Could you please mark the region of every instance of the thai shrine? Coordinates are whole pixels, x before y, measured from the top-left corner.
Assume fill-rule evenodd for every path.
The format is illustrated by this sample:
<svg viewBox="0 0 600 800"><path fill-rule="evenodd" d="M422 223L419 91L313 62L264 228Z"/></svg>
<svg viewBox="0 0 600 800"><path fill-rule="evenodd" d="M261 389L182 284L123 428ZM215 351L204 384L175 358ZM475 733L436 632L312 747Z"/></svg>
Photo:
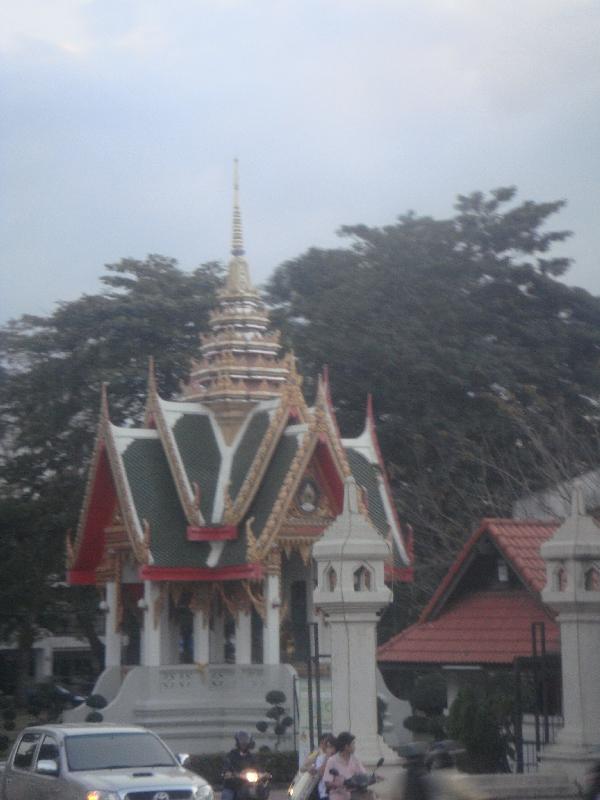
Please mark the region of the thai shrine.
<svg viewBox="0 0 600 800"><path fill-rule="evenodd" d="M265 690L283 687L289 701L295 666L305 663L309 652L309 624L316 624L322 652L329 651L328 627L312 601L316 578L311 548L342 510L345 478L353 476L358 486L361 513L368 516L390 551L385 564L385 582L412 580L411 556L396 514L377 441L370 400L363 433L356 439L340 438L326 372L319 378L314 405L307 405L293 354L282 355L279 332L270 330L268 310L252 283L244 251L236 169L234 188L232 249L225 283L180 398L172 401L159 397L152 364L149 371L145 417L142 427L117 427L111 423L105 390L94 453L76 538L68 543L68 580L71 585L95 585L102 594L100 608L104 612L105 670L94 688L109 701L103 717L152 725L176 745L190 743L190 737L227 740L231 729L251 724L258 712L247 705L262 706ZM355 579L369 580L368 562ZM198 731L198 717L203 715L204 733ZM69 718L83 718L77 708ZM188 739L180 735L187 723Z"/></svg>

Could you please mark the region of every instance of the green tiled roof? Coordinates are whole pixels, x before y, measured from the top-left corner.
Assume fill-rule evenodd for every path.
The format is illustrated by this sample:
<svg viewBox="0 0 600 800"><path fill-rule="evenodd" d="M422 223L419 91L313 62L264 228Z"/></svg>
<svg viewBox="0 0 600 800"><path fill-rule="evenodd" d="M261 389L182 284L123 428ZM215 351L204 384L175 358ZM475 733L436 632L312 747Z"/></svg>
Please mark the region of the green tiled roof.
<svg viewBox="0 0 600 800"><path fill-rule="evenodd" d="M247 516L254 517L253 530L256 536L260 535L266 523L293 460L297 452L299 444L298 434L284 434L281 438L274 453L259 490L256 495Z"/></svg>
<svg viewBox="0 0 600 800"><path fill-rule="evenodd" d="M232 499L235 499L249 470L258 449L265 435L269 425L269 414L265 411L260 411L253 415L244 433L234 456L231 470L230 483L230 491Z"/></svg>
<svg viewBox="0 0 600 800"><path fill-rule="evenodd" d="M155 566L168 567L205 567L210 545L203 542L189 542L186 537L187 522L182 511L180 502L162 444L158 438L140 438L132 441L125 450L122 456L134 503L140 522L146 519L150 525L151 550Z"/></svg>
<svg viewBox="0 0 600 800"><path fill-rule="evenodd" d="M346 448L346 453L352 474L358 485L364 487L367 492L369 517L381 535L385 535L390 527L382 501L379 488L378 477L379 469L377 465L371 463L361 454L351 448Z"/></svg>
<svg viewBox="0 0 600 800"><path fill-rule="evenodd" d="M173 434L191 487L196 481L200 488L200 509L204 518L208 523L212 518L212 512L216 486L221 459L219 448L208 415L191 414L185 414L178 419L173 428Z"/></svg>

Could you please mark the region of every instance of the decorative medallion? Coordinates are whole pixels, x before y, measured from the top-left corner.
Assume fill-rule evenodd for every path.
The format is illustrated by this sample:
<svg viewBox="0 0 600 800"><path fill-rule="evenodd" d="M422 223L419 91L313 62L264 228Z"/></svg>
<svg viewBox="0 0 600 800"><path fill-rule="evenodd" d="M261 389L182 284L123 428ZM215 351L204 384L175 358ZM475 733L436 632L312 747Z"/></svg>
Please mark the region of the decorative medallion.
<svg viewBox="0 0 600 800"><path fill-rule="evenodd" d="M301 482L296 495L296 505L303 514L311 514L315 512L318 506L320 493L319 488L315 482L310 478L305 478Z"/></svg>

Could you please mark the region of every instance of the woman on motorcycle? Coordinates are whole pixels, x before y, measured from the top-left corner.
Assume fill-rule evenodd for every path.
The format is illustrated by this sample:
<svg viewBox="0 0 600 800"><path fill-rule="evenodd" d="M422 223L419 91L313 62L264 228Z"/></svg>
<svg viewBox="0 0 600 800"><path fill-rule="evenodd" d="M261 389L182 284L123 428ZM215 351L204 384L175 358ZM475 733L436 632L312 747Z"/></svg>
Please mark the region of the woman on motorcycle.
<svg viewBox="0 0 600 800"><path fill-rule="evenodd" d="M350 800L351 792L344 784L346 780L358 774L365 774L366 770L354 754L355 748L355 736L349 732L343 732L338 735L335 745L336 753L327 759L324 774L324 780L329 793L329 800Z"/></svg>

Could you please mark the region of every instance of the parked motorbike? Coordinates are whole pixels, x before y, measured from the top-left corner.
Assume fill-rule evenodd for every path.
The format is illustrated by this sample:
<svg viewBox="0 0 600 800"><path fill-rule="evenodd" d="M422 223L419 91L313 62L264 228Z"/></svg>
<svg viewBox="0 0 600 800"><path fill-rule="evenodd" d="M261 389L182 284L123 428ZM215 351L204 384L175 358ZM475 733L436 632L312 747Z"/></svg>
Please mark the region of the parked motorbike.
<svg viewBox="0 0 600 800"><path fill-rule="evenodd" d="M344 781L344 787L351 792L351 800L368 800L366 799L373 796L370 791L370 787L380 779L376 774L376 770L383 765L385 759L381 758L377 763L374 770L371 774L365 773L358 773L349 778ZM333 768L329 771L333 775L340 775L337 769Z"/></svg>

